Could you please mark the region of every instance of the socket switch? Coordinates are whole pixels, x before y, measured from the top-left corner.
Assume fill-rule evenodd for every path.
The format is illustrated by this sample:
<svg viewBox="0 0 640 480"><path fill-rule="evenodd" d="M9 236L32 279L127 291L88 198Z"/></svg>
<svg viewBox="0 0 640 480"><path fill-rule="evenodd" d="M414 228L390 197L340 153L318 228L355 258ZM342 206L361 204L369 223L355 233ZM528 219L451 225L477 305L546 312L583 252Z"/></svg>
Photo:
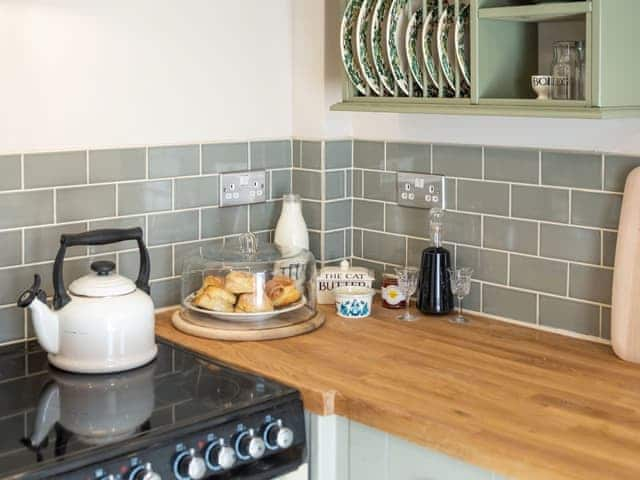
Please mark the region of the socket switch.
<svg viewBox="0 0 640 480"><path fill-rule="evenodd" d="M444 209L446 204L445 199L446 194L445 189L445 176L416 173L414 172L397 172L398 205L427 209L436 208Z"/></svg>
<svg viewBox="0 0 640 480"><path fill-rule="evenodd" d="M266 201L266 172L263 170L259 171L232 172L220 174L220 207L243 205L246 204L261 203Z"/></svg>

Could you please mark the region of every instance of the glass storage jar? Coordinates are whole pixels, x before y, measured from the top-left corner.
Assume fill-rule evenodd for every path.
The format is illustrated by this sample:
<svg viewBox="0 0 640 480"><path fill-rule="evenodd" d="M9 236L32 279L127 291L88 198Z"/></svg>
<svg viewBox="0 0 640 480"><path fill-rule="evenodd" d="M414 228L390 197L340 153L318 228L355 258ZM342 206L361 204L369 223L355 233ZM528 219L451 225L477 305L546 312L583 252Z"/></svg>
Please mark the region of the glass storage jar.
<svg viewBox="0 0 640 480"><path fill-rule="evenodd" d="M260 322L275 318L288 320L292 323L308 320L316 314L316 265L314 255L306 249L284 249L268 242L259 246L255 236L249 232L237 238L228 239L219 245L201 247L192 251L184 261L181 280L182 301L184 312L190 314L190 320L204 320L208 317L231 322Z"/></svg>
<svg viewBox="0 0 640 480"><path fill-rule="evenodd" d="M575 99L575 78L577 70L577 55L576 42L570 41L564 41L553 43L553 59L551 68L552 82L552 99L565 100Z"/></svg>

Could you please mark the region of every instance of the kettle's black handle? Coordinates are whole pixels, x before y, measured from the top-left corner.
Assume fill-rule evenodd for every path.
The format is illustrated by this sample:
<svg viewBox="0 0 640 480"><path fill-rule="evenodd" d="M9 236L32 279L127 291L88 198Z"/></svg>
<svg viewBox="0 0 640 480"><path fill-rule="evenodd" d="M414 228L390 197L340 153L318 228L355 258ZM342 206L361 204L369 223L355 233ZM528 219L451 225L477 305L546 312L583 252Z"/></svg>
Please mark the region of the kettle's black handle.
<svg viewBox="0 0 640 480"><path fill-rule="evenodd" d="M142 229L138 227L127 229L110 229L96 230L75 234L63 234L60 239L60 246L54 263L53 274L53 280L54 292L53 305L55 309L59 309L65 306L71 300L66 291L63 278L63 264L67 248L74 246L91 246L108 244L131 240L137 241L140 254L140 267L138 277L136 283L137 288L149 294L150 290L149 280L150 274L150 260L148 251L144 242Z"/></svg>

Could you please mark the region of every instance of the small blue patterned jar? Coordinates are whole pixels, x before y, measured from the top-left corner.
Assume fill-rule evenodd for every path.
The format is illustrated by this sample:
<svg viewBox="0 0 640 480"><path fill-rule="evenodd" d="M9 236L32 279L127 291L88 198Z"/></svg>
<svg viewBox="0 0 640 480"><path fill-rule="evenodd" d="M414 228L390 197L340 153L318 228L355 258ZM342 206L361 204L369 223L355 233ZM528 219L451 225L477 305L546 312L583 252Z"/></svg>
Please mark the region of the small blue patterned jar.
<svg viewBox="0 0 640 480"><path fill-rule="evenodd" d="M333 290L335 297L337 314L344 318L363 318L368 317L371 313L372 305L372 301L375 291L370 288L350 286L352 287L341 287Z"/></svg>

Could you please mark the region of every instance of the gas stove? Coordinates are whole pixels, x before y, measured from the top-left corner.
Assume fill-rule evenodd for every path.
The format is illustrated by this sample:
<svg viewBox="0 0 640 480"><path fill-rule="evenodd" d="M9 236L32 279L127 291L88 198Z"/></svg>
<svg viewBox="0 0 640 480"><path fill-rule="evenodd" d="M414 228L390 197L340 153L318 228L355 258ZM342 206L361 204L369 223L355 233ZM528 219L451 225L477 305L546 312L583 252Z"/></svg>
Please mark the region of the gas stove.
<svg viewBox="0 0 640 480"><path fill-rule="evenodd" d="M305 427L302 403L297 391L272 381L233 369L160 340L158 356L154 362L134 370L117 374L85 375L66 373L48 365L45 354L34 341L0 348L0 479L131 480L252 479L273 478L295 470L303 463L305 455Z"/></svg>

